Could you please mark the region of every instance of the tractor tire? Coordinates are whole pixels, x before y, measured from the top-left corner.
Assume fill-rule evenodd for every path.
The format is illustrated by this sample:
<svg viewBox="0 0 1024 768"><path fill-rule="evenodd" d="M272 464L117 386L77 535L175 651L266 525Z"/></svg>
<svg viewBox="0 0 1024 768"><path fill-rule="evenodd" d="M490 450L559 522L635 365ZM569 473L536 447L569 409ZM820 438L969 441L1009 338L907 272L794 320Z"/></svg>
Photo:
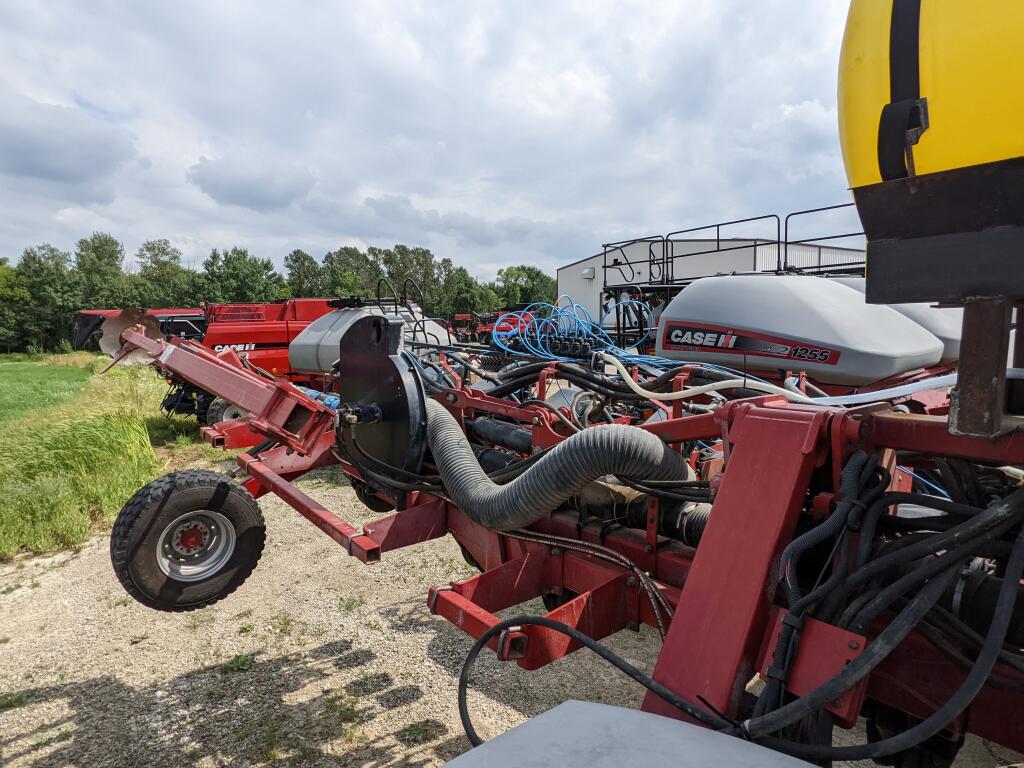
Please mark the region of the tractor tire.
<svg viewBox="0 0 1024 768"><path fill-rule="evenodd" d="M216 602L235 591L251 573L258 562L265 544L266 528L260 509L252 495L226 475L208 470L188 470L172 472L145 485L127 502L118 515L111 534L110 553L114 571L128 594L143 605L160 611L179 612L194 610Z"/></svg>
<svg viewBox="0 0 1024 768"><path fill-rule="evenodd" d="M220 397L216 397L210 404L206 412L204 423L207 426L212 426L221 422L241 418L247 415L246 411Z"/></svg>

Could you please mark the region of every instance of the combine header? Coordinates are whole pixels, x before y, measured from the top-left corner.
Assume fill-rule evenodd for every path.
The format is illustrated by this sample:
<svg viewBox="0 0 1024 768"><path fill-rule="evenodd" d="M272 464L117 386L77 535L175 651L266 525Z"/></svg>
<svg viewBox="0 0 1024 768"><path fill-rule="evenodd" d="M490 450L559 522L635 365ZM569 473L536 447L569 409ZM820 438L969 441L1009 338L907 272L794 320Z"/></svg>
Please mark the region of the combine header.
<svg viewBox="0 0 1024 768"><path fill-rule="evenodd" d="M904 766L950 765L967 732L1024 751L1024 444L1019 393L1024 344L1006 369L1012 307L1022 299L1018 250L999 248L1021 231L1019 132L985 168L943 169L941 148L987 139L996 121L974 133L949 115L1007 108L1005 100L979 86L1003 81L1006 71L985 73L964 93L944 62L985 70L990 50L1012 50L1024 22L1017 4L995 3L966 26L950 20L967 2L937 5L919 35L935 47L921 92L936 103L929 122L920 94L858 89L864 70L887 60L890 35L916 38L918 2L853 2L842 64L844 147L849 168L887 147L897 126L900 152L886 150L882 179L850 171L868 240L867 299L880 302L950 302L966 306L958 371L940 338L888 308L866 305L861 292L822 277L770 275L713 278L681 290L706 308L695 317L634 306L654 326L648 338L619 345L614 322L596 321L573 305L531 307L513 321L498 319L493 340L509 363L495 370L486 351L443 339L419 317L348 301L295 338L291 351L334 378L332 394L252 371L231 348L215 353L189 340L148 338L141 327L124 330L120 355L135 354L246 411L245 424L265 439L238 459L240 480L208 471L174 472L140 489L122 510L111 537L112 564L128 593L158 610L185 611L213 603L240 587L261 556L266 532L256 499L273 492L365 564L398 549L451 534L479 575L428 589L428 608L475 638L460 678L459 709L470 742L480 744L465 697L473 662L484 649L531 670L585 647L648 689L641 714L558 708L481 751L458 758L464 765L559 762L577 767L598 743L621 764L651 764L687 752L682 764L791 765L779 752L817 762L868 758ZM293 485L296 477L323 466L337 466L380 520L357 528ZM663 643L652 675L642 673L599 641L642 624L655 628ZM938 220L931 203L951 199L960 172L993 204ZM987 278L893 265L920 264L926 252L968 260L984 252ZM833 728L850 726L866 718L868 742L834 747ZM549 612L503 619L498 613L540 596ZM874 201L879 194L899 207L899 222ZM628 721L630 738L609 740L610 729ZM852 129L887 133L851 143ZM500 742L526 750L496 759ZM778 304L796 316L756 310ZM909 162L894 176L897 155Z"/></svg>

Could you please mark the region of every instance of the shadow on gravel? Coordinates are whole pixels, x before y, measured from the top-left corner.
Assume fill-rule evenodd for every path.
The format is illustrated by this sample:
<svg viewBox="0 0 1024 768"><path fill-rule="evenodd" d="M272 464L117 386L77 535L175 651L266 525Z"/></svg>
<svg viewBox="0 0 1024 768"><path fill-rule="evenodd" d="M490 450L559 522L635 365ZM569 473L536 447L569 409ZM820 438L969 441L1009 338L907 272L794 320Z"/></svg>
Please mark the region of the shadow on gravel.
<svg viewBox="0 0 1024 768"><path fill-rule="evenodd" d="M449 760L469 747L464 737L450 735L448 726L435 720L423 720L371 741L363 733L363 726L382 712L408 705L425 695L417 686L395 686L390 674L363 674L339 690L322 691L320 684L332 667L355 670L377 657L370 649L353 647L350 641L336 640L305 652L273 657L244 657L244 661L201 668L151 687L132 688L110 675L79 682L9 692L0 713L0 763L30 766L121 766L137 768L207 765L239 767L271 763L292 765L414 768L440 759ZM20 713L27 723L33 707L48 703L60 714L37 728L18 728ZM312 689L309 698L293 704L296 693Z"/></svg>
<svg viewBox="0 0 1024 768"><path fill-rule="evenodd" d="M627 706L638 706L644 689L630 681L594 655L581 650L538 670L527 672L511 662L501 662L490 652L484 652L478 657L471 676L471 689L527 716L535 716L571 698ZM430 615L425 598L407 601L380 612L393 632L430 632L425 648L426 656L457 680L473 642L472 638L441 617ZM615 646L623 642L628 649L627 657L640 667L652 668L660 645L652 631L645 627L640 636L626 630L605 641ZM547 612L541 601L537 599L498 613L505 618L518 615L542 615ZM461 732L461 723L452 726Z"/></svg>

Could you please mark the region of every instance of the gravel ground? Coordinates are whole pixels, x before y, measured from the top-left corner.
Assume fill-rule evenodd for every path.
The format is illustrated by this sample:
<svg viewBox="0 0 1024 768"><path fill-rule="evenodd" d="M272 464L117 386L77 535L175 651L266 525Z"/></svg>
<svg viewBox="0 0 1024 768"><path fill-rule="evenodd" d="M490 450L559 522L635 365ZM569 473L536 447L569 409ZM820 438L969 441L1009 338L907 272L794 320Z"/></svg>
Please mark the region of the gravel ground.
<svg viewBox="0 0 1024 768"><path fill-rule="evenodd" d="M33 766L244 766L275 763L315 766L437 766L468 749L455 706L457 675L470 641L443 619L430 616L425 606L426 587L470 576L454 541L447 538L385 555L383 562L370 568L359 563L273 496L260 501L269 528L267 549L252 578L232 596L214 606L184 615L151 612L125 596L110 569L106 537L95 537L78 553L22 559L0 567L0 764L14 768ZM474 674L469 703L481 735L490 737L570 697L637 707L641 690L590 654L578 653L531 674L484 653ZM298 484L353 523L377 518L359 503L350 489L324 471ZM656 634L646 629L640 633L620 632L608 644L636 665L649 671L657 647ZM956 764L980 768L1014 763L1013 754L971 739Z"/></svg>

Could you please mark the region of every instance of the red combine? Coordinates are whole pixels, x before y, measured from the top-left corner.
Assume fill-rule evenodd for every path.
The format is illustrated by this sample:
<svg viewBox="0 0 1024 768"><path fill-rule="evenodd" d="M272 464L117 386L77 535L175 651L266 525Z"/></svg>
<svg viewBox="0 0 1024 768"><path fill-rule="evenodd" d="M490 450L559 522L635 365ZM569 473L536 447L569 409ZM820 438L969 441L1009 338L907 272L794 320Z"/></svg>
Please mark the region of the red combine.
<svg viewBox="0 0 1024 768"><path fill-rule="evenodd" d="M322 383L323 377L307 372L294 372L288 363L288 344L313 321L331 311L328 298L302 298L263 303L241 303L209 304L203 308L189 309L121 310L83 310L75 315L74 345L81 348L96 332L102 332L101 349L111 355L120 347L118 337L123 329L142 321L150 338L174 336L199 342L215 352L231 349L253 369L303 384ZM243 413L235 406L207 391L173 375L168 375L171 387L161 406L168 413L195 415L200 422L207 425L240 417Z"/></svg>

